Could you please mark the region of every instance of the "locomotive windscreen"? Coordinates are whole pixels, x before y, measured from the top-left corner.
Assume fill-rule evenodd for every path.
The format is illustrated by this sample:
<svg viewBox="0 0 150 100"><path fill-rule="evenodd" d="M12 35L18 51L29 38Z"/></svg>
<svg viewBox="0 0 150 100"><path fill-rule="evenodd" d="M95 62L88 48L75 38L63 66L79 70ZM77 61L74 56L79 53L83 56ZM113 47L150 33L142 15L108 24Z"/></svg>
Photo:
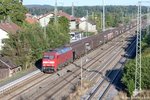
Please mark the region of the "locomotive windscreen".
<svg viewBox="0 0 150 100"><path fill-rule="evenodd" d="M50 59L50 60L54 59L54 56L52 55L44 55L44 57L42 58L46 59Z"/></svg>

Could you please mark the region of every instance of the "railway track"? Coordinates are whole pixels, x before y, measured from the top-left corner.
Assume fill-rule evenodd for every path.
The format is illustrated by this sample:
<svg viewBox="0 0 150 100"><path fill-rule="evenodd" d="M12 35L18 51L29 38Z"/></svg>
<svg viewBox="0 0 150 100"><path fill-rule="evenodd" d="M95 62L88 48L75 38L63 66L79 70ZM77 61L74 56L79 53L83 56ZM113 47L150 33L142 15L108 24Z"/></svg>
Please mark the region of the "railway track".
<svg viewBox="0 0 150 100"><path fill-rule="evenodd" d="M66 80L62 78L63 82L56 84L55 85L55 86L47 91L46 91L41 95L38 97L40 99L38 100L43 99L45 98L41 98L43 95L47 93L49 96L50 97L52 97L56 95L56 94L60 94L58 92L61 90L65 90L62 88L67 87L68 87L69 84L70 86L70 82L74 84L77 82L78 79L80 81L78 78L68 75L68 77L66 77ZM101 56L97 57L99 58L97 59L91 64L87 66L84 67L85 70L83 71L83 75L85 71L86 73L86 69L92 66L98 61L99 61L100 58L101 59L105 56L107 55L104 55L109 53L105 53L101 58ZM79 69L75 72L76 76L80 76L80 69ZM54 92L49 91L51 90ZM113 50L109 51L110 52ZM75 80L76 82L74 82ZM63 83L65 84L62 84Z"/></svg>
<svg viewBox="0 0 150 100"><path fill-rule="evenodd" d="M26 89L23 90L22 92L23 92L30 88L38 83L41 83L39 82L43 80L42 79L44 80L45 79L49 77L51 75L48 75L48 76L44 78L41 78L45 76L45 74L44 76L41 72L39 76L38 74L36 77L28 79L28 81L27 79L25 83L24 81L20 83L20 85L15 86L11 89L7 90L9 91L4 92L2 96L1 95L1 99L2 97L10 94L10 92L11 94L13 90L13 93L16 89L17 90L23 86L29 83L31 83L31 81L33 81L37 79L38 78L40 78L41 80L38 81L34 84L30 86ZM21 92L19 93L16 94L18 95L14 95L14 97L21 94ZM21 84L22 83L24 84Z"/></svg>
<svg viewBox="0 0 150 100"><path fill-rule="evenodd" d="M64 87L69 84L71 84L69 83L76 79L79 79L80 77L80 68L75 69L77 70L72 70L74 71L70 73L65 75L66 76L59 77L61 78L57 81L55 81L56 83L52 85L50 84L47 85L50 86L49 89L48 89L42 93L42 94L35 98L35 100L38 99L44 99L40 97L42 97L42 96L51 90L52 91L54 92L48 93L49 95L49 97L51 97L56 93L62 88L62 85ZM87 65L87 67L91 67L91 65L92 65L98 61L99 59L100 58L106 54L109 52L107 51L111 52L109 50L113 48L108 49L104 54L98 55L96 58L95 56L95 61L93 58L94 61L93 62L89 62ZM54 91L56 87L57 88L56 91L55 92L51 89L54 89ZM85 70L86 72L86 68L84 68Z"/></svg>
<svg viewBox="0 0 150 100"><path fill-rule="evenodd" d="M68 79L66 83L64 82L64 85L60 86L59 85L55 85L55 87L60 87L58 88L56 90L54 89L54 90L50 89L51 91L53 91L53 93L52 92L48 92L48 91L44 92L42 95L39 96L38 98L40 98L39 100L41 99L46 99L43 97L43 98L40 98L41 97L47 93L47 95L50 95L48 96L50 98L53 97L53 95L55 95L56 93L58 93L58 92L61 93L59 92L61 88L61 90L64 90L64 89L62 89L62 87L64 88L65 87L68 86L69 82L75 81L75 78L72 78L72 79ZM78 75L77 76L79 76L80 75L80 68L78 72ZM85 70L83 73L86 72ZM54 92L54 91L56 91ZM111 51L110 51L111 52ZM91 65L90 66L91 66ZM47 92L48 92L48 93ZM58 96L58 95L57 95ZM37 98L36 99L37 99Z"/></svg>
<svg viewBox="0 0 150 100"><path fill-rule="evenodd" d="M63 80L60 80L61 78L63 79L67 79L67 77L72 75L73 73L74 77L73 75L70 81L67 82L70 82L74 80L74 78L77 78L78 76L78 80L80 78L79 73L80 75L80 72L76 73L78 69L79 71L80 70L80 66L79 65L75 65L77 66L75 67L77 70L70 72L70 74L66 75L64 75L57 80L57 79L53 82L47 85L49 86L53 84L56 85L55 81L59 83L60 84ZM21 92L15 95L9 97L11 98L7 98L10 99L14 99L18 96L19 96L24 93L25 93L30 89L28 88L33 88L36 84L37 86L37 83L41 82L39 81L37 82L35 82L35 84L26 89L22 90L24 91L19 91ZM90 65L86 65L88 66L92 66L91 65L96 62L95 60L93 63L91 61L95 59L96 58L95 56L92 60L85 64L89 64ZM37 99L41 96L35 96L35 99ZM108 49L108 51L113 48L110 47L106 49ZM88 67L84 68L84 72L88 71L85 69ZM54 93L57 93L58 91L55 92L51 94L54 95ZM41 85L41 89L39 86L40 90L43 88ZM104 55L108 53L107 51L105 54L104 52ZM33 93L31 97L30 95L31 99L33 95L34 98ZM29 81L26 83L31 83ZM59 91L61 88L58 88ZM53 89L51 88L52 89L47 89L49 90ZM79 68L76 67L78 66ZM42 80L43 81L46 79ZM64 83L66 84L65 81ZM42 92L45 93L47 92ZM90 64L88 63L92 63ZM44 74L43 76L45 76ZM60 81L58 81L59 79Z"/></svg>
<svg viewBox="0 0 150 100"><path fill-rule="evenodd" d="M56 96L64 90L66 89L64 88L63 87L62 91L58 91L58 93L53 94L53 97L58 97ZM115 54L114 57L116 56ZM68 87L67 85L66 88ZM80 74L80 73L79 72L79 74ZM100 76L101 76L101 75L100 74ZM84 80L84 79L83 78L83 80ZM74 81L75 81L75 80L74 79ZM93 83L93 82L92 81L92 83Z"/></svg>
<svg viewBox="0 0 150 100"><path fill-rule="evenodd" d="M64 89L65 91L67 88L68 87L70 86L66 86L66 89L65 88L61 90L63 91L59 91L59 92L54 94L53 97L58 97L61 92L62 94ZM116 58L111 57L110 56L109 61L110 59L111 58L111 61L112 60ZM103 72L104 70L105 69L101 67L101 71ZM61 98L57 98L55 99L59 99ZM118 61L120 59L119 57ZM97 73L99 73L98 71ZM100 74L99 76L101 76ZM119 53L118 52L118 54L119 54ZM116 53L116 55L117 55L117 54ZM107 55L106 54L106 56L107 56ZM114 55L114 57L115 57L115 56ZM86 71L85 70L85 72L86 72ZM84 73L84 72L83 71L83 73ZM95 72L94 71L94 73L95 73ZM88 80L88 79L87 78L87 80Z"/></svg>
<svg viewBox="0 0 150 100"><path fill-rule="evenodd" d="M87 94L82 97L83 100L100 100L105 99L105 97L108 92L108 91L112 91L110 89L111 86L119 76L123 68L122 62L125 62L126 60L126 58L122 57L120 61L119 62L121 63L117 63L112 69L113 70L111 71L107 74L107 78L108 77L112 80L107 80L103 78L104 79L100 79L92 90ZM135 49L136 48L132 48L132 47L135 43L135 40L130 46L128 49L130 55L131 54L132 54ZM114 70L115 70L117 71L112 71Z"/></svg>
<svg viewBox="0 0 150 100"><path fill-rule="evenodd" d="M121 66L120 64L120 69L116 74L116 75L109 85L107 87L103 94L100 98L101 99L105 99L107 97L108 93L112 92L111 91L111 89L112 85L110 84L115 84L116 80L118 80L119 77L120 79L120 74L121 74L124 67L125 66ZM132 55L135 50L136 46L135 48L135 45L131 48L128 49L130 50L128 50L130 55ZM122 59L124 58L121 59L124 60L119 62L125 62L126 60L126 58ZM135 41L131 44L134 44L136 43L136 39Z"/></svg>

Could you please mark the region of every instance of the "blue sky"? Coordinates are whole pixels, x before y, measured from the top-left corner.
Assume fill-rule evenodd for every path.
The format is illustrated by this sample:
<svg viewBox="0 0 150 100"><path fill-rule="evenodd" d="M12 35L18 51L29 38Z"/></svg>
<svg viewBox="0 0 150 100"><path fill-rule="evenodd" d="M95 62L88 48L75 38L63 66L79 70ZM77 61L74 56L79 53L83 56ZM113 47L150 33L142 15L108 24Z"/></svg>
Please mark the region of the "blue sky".
<svg viewBox="0 0 150 100"><path fill-rule="evenodd" d="M62 6L71 6L72 4L73 1L74 3L74 5L81 6L86 5L90 6L97 5L102 5L102 0L56 0L58 1L58 5L60 6L64 5ZM138 0L105 0L105 4L108 5L136 5ZM23 4L26 5L32 4L36 4L45 5L43 4L50 5L54 5L55 0L23 0Z"/></svg>

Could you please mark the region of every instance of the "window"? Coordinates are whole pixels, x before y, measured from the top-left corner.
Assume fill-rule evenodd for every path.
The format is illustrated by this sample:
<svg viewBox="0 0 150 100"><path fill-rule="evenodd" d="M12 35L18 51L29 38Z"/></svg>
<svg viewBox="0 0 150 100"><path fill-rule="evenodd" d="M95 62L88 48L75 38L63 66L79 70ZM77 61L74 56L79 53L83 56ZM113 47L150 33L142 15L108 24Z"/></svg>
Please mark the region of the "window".
<svg viewBox="0 0 150 100"><path fill-rule="evenodd" d="M50 56L45 55L43 58L53 60L54 58L54 56L52 55L48 55Z"/></svg>

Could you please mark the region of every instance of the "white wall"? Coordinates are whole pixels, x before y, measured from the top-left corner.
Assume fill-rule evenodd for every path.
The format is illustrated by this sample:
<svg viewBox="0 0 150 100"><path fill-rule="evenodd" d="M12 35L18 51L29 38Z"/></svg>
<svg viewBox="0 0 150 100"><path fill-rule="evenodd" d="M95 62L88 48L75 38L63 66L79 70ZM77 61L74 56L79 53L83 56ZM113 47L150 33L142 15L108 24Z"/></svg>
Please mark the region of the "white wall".
<svg viewBox="0 0 150 100"><path fill-rule="evenodd" d="M1 50L3 45L4 45L2 42L3 39L8 38L9 38L8 35L9 34L1 29L0 30L0 50Z"/></svg>
<svg viewBox="0 0 150 100"><path fill-rule="evenodd" d="M79 29L83 31L86 31L87 28L88 32L96 32L97 30L96 29L96 25L91 25L93 24L88 23L85 21L81 22L79 25ZM87 26L86 27L86 25L87 25Z"/></svg>
<svg viewBox="0 0 150 100"><path fill-rule="evenodd" d="M76 22L74 21L70 21L70 25L69 29L71 30L75 30L76 28Z"/></svg>
<svg viewBox="0 0 150 100"><path fill-rule="evenodd" d="M49 14L49 15L43 17L39 19L39 22L42 27L43 27L47 26L50 20L50 18L53 18L54 17L53 14Z"/></svg>

